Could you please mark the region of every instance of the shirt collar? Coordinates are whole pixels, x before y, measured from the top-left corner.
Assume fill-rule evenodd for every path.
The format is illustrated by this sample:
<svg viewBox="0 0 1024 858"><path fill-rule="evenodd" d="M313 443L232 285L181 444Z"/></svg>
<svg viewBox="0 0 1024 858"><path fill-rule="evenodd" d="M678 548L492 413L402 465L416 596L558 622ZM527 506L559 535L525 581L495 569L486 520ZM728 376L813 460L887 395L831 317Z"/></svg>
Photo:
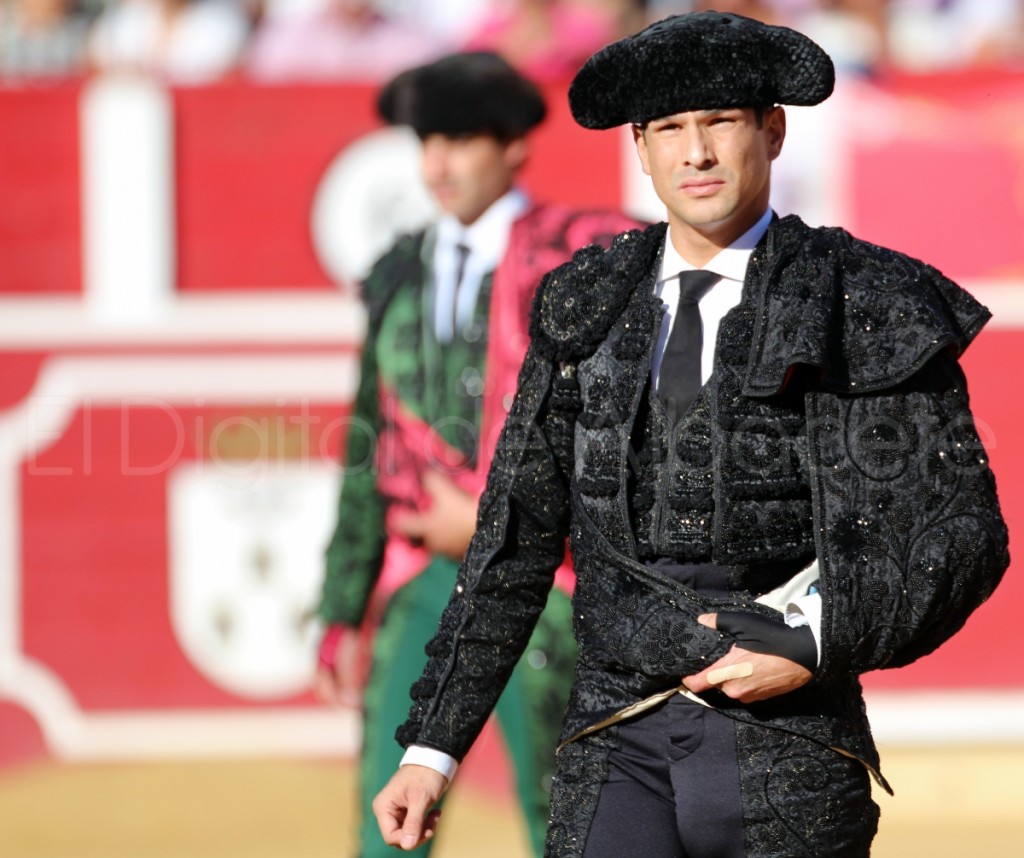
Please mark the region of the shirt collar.
<svg viewBox="0 0 1024 858"><path fill-rule="evenodd" d="M489 261L496 262L503 252L512 223L520 217L529 207L529 198L520 188L513 188L497 200L478 218L470 225L463 225L454 215L446 215L438 222L437 237L438 244L453 247L459 244L469 246L472 257L495 257ZM500 252L495 256L494 248L500 248Z"/></svg>
<svg viewBox="0 0 1024 858"><path fill-rule="evenodd" d="M723 278L743 283L747 266L753 250L766 232L774 214L770 207L754 225L727 247L722 249L702 269L717 273ZM695 270L695 266L683 259L674 246L667 231L659 281L663 281L676 277L683 271Z"/></svg>

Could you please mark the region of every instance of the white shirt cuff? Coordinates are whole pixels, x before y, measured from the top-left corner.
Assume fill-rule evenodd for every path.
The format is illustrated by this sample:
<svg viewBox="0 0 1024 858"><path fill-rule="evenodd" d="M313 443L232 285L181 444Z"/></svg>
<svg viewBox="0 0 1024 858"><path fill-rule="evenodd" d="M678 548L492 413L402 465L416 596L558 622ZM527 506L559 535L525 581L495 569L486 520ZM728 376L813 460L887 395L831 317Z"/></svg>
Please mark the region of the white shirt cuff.
<svg viewBox="0 0 1024 858"><path fill-rule="evenodd" d="M813 593L792 599L787 605L784 617L786 624L791 627L809 626L815 641L818 656L817 661L820 665L821 651L821 620L822 610L820 593Z"/></svg>
<svg viewBox="0 0 1024 858"><path fill-rule="evenodd" d="M438 772L451 782L459 765L456 759L445 753L432 748L422 746L412 745L405 751L399 766L411 765L410 764L423 766Z"/></svg>

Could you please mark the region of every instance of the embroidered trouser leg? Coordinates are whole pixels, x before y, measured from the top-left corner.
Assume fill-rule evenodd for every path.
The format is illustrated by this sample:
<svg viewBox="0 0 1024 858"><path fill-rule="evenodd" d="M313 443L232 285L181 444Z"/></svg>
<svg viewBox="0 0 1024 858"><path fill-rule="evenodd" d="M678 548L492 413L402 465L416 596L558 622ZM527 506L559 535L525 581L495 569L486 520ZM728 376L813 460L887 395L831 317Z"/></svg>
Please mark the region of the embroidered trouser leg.
<svg viewBox="0 0 1024 858"><path fill-rule="evenodd" d="M627 855L648 858L744 858L742 811L734 726L728 717L679 697L618 727L619 746L608 758L608 775L602 788L585 848L585 858L620 858Z"/></svg>

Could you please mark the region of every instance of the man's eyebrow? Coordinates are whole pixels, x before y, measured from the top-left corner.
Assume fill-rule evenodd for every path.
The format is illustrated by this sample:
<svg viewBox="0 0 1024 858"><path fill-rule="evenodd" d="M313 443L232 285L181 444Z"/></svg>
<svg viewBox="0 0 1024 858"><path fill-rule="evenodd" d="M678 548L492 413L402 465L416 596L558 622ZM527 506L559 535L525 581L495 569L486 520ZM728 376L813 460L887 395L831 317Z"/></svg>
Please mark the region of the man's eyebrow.
<svg viewBox="0 0 1024 858"><path fill-rule="evenodd" d="M702 109L677 113L655 118L642 123L632 123L638 128L642 129L648 125L658 123L679 123L681 117L687 114L695 114L701 117L711 117L727 113L741 112L745 109L741 107L729 107L725 108Z"/></svg>

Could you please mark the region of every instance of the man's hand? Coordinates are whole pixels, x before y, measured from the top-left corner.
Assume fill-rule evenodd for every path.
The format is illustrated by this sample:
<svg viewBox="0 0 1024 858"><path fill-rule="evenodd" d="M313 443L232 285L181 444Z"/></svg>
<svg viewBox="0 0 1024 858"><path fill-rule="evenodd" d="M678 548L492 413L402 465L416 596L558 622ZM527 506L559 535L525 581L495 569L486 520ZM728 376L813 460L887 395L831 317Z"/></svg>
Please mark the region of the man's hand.
<svg viewBox="0 0 1024 858"><path fill-rule="evenodd" d="M448 781L444 776L430 768L417 765L406 765L400 767L373 801L372 808L385 843L407 851L411 851L434 835L441 811L432 808L439 800L447 788Z"/></svg>
<svg viewBox="0 0 1024 858"><path fill-rule="evenodd" d="M732 647L727 654L699 674L682 678L684 683L693 693L702 693L716 687L729 697L747 704L767 699L790 692L804 685L812 679L813 675L809 669L794 661L782 656L743 648L738 644ZM753 669L749 676L727 680L718 685L708 682L709 671L743 663L749 664ZM706 614L698 617L698 622L712 628L718 628L718 614ZM723 627L722 631L730 631Z"/></svg>
<svg viewBox="0 0 1024 858"><path fill-rule="evenodd" d="M477 514L477 497L462 490L448 477L431 470L424 474L422 484L429 499L429 507L422 513L409 512L396 522L399 531L408 538L419 541L432 553L458 560L462 559L474 534Z"/></svg>
<svg viewBox="0 0 1024 858"><path fill-rule="evenodd" d="M325 703L356 708L361 705L362 692L368 677L370 656L365 642L359 630L339 625L330 625L325 631L320 644L314 686L317 697Z"/></svg>

